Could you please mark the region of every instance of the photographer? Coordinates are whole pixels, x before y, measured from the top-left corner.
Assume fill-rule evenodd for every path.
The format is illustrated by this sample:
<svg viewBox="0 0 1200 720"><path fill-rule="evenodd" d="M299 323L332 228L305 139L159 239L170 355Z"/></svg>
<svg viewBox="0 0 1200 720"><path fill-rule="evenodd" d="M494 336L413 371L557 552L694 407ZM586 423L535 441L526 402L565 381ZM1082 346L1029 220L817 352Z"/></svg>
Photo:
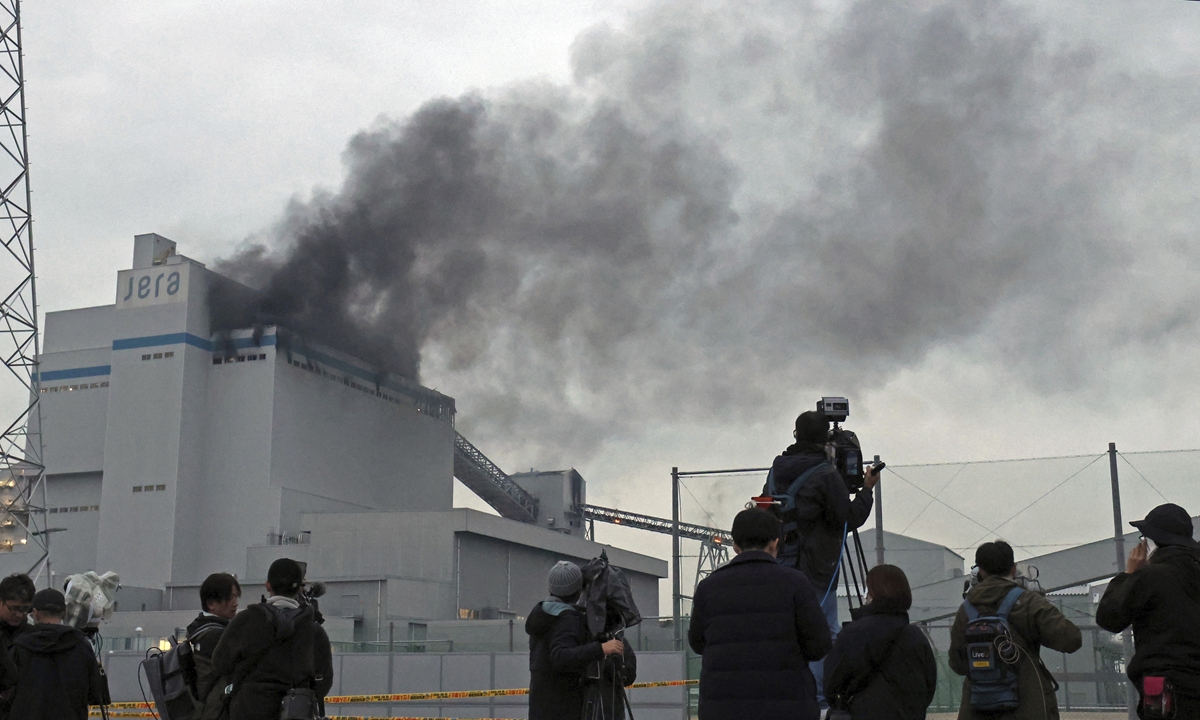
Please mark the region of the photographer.
<svg viewBox="0 0 1200 720"><path fill-rule="evenodd" d="M317 705L314 689L321 673L316 666L316 633L315 611L302 594L305 582L303 566L295 560L282 558L273 562L268 571L266 588L270 596L263 601L249 606L229 623L212 655L212 671L215 677L230 676L233 694L228 699L230 720L259 720L279 718L281 705L289 695L297 697L296 706L309 705L304 711L292 715L309 718L315 717Z"/></svg>
<svg viewBox="0 0 1200 720"><path fill-rule="evenodd" d="M1125 570L1110 582L1097 608L1096 623L1106 630L1117 634L1132 625L1136 651L1127 669L1128 677L1140 693L1139 715L1143 718L1164 716L1153 714L1154 696L1170 692L1175 710L1175 717L1184 718L1200 717L1200 544L1193 539L1193 523L1187 511L1177 505L1165 504L1154 508L1143 520L1129 523L1143 532L1143 539L1129 554ZM1156 548L1150 553L1151 542Z"/></svg>
<svg viewBox="0 0 1200 720"><path fill-rule="evenodd" d="M577 604L583 585L582 571L574 563L561 561L550 570L548 581L550 597L536 605L530 613L525 626L529 636L530 656L529 720L561 720L565 718L580 718L587 701L583 676L590 662L605 660L609 655L624 653L625 647L621 640L613 639L603 642L590 640L586 620Z"/></svg>
<svg viewBox="0 0 1200 720"><path fill-rule="evenodd" d="M794 514L784 518L786 532L779 551L778 562L801 571L813 585L832 636L836 638L839 629L836 584L843 547L848 532L861 527L870 514L873 502L873 489L878 480L877 471L867 469L862 489L851 499L846 481L829 460L826 449L830 428L828 417L820 411L806 411L796 418L794 434L795 442L774 460L763 495L791 495L794 499ZM811 667L818 685L818 700L824 707L823 663L817 662Z"/></svg>

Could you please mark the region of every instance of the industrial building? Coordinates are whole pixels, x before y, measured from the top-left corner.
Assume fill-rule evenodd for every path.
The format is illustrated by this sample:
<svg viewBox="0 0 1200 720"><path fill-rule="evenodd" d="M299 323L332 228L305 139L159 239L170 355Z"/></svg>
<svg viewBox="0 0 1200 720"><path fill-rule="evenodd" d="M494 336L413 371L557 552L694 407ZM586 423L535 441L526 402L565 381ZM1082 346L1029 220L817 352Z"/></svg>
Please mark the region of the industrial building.
<svg viewBox="0 0 1200 720"><path fill-rule="evenodd" d="M262 582L271 560L284 555L309 562L309 577L329 583L325 614L354 619L357 636L373 636L391 620L431 620L523 614L544 596L544 574L557 559L585 561L605 549L583 537L584 482L575 471L535 474L524 489L504 476L454 430L454 399L401 378L383 375L360 360L274 326L213 333L209 294L234 282L177 253L175 243L155 233L135 237L133 266L117 273L114 304L47 314L40 374L51 577L59 584L66 575L87 570L116 571L123 579L117 611L180 611L198 608L197 586L212 571L236 572L246 586ZM628 572L639 605L654 614L665 561L608 547L610 561ZM19 525L0 529L0 572L27 572L37 561ZM504 512L506 518L452 507L454 475Z"/></svg>

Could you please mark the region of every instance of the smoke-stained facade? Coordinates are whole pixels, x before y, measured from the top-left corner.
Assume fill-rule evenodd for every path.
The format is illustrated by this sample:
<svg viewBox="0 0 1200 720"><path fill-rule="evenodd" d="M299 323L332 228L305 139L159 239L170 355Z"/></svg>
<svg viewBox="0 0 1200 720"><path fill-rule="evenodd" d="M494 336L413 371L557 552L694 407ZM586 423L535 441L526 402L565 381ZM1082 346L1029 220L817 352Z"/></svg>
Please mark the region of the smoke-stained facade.
<svg viewBox="0 0 1200 720"><path fill-rule="evenodd" d="M457 595L441 586L460 584L457 545L497 544L503 552L512 539L463 540L449 528L464 511L453 511L454 400L282 326L268 325L213 331L210 297L250 292L176 252L174 243L154 234L137 236L133 269L118 272L115 305L49 313L41 371L49 524L54 529L51 558L55 584L67 574L95 569L120 573L128 610L197 608L196 588L212 572L233 572L253 584L265 578L264 556L306 557L312 547L325 554L313 567L314 580L400 585L391 604L372 604L367 615L444 619L457 618L462 597L517 612L499 601L513 596L471 578ZM413 523L445 529L412 567L400 561L402 547L376 548L369 563L342 528L359 524L364 513L411 540ZM521 527L535 534L517 541L529 563L567 553L564 543L581 543L598 554L598 546L541 529ZM0 571L26 571L36 560L21 546L0 556ZM648 607L657 607L657 569L662 561L641 558ZM528 583L523 581L516 599L524 603ZM346 607L361 623L365 610ZM460 522L462 535L479 535ZM521 577L540 570L520 566ZM512 521L494 518L500 529Z"/></svg>

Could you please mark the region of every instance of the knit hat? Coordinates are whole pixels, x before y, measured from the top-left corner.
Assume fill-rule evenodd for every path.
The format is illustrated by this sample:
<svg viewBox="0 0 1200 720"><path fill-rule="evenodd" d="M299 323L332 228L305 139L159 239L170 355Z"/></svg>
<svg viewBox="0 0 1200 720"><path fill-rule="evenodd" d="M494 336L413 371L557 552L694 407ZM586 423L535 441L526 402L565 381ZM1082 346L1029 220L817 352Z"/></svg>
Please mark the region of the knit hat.
<svg viewBox="0 0 1200 720"><path fill-rule="evenodd" d="M559 561L550 571L548 577L549 590L551 595L561 598L570 597L581 590L583 578L581 570L576 564L566 561Z"/></svg>
<svg viewBox="0 0 1200 720"><path fill-rule="evenodd" d="M52 588L48 588L38 591L34 596L32 602L32 608L39 611L55 613L61 613L65 612L66 606L66 601L64 595L58 590Z"/></svg>

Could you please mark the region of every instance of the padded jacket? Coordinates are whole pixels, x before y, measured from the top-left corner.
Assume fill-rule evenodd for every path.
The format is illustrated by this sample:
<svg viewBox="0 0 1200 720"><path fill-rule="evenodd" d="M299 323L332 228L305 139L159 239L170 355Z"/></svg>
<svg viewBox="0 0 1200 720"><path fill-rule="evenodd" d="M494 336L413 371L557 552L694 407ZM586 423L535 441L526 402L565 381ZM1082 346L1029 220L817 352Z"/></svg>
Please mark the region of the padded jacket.
<svg viewBox="0 0 1200 720"><path fill-rule="evenodd" d="M907 612L868 605L853 611L855 620L844 623L824 664L825 695L836 706L849 711L853 720L923 720L936 691L937 667L934 653L928 640L920 629L910 624Z"/></svg>
<svg viewBox="0 0 1200 720"><path fill-rule="evenodd" d="M589 663L603 659L604 655L600 642L589 639L585 618L580 608L552 598L535 605L526 621L526 631L529 636L530 658L529 720L571 720L582 716L586 696L583 677Z"/></svg>

